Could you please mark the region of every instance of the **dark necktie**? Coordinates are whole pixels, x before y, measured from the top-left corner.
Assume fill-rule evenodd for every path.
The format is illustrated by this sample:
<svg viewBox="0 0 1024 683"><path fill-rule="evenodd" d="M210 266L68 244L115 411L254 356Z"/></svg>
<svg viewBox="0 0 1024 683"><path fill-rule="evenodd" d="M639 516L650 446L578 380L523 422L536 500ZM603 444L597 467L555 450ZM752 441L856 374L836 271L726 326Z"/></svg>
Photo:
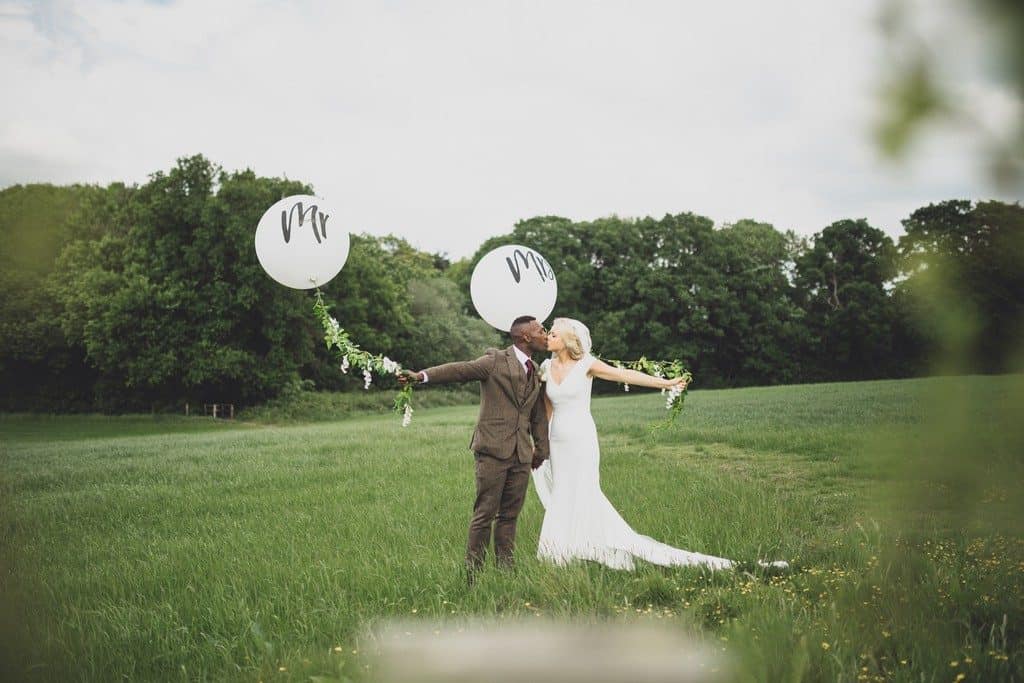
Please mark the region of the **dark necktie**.
<svg viewBox="0 0 1024 683"><path fill-rule="evenodd" d="M528 381L532 378L535 366L532 359L527 359L526 364L526 377Z"/></svg>

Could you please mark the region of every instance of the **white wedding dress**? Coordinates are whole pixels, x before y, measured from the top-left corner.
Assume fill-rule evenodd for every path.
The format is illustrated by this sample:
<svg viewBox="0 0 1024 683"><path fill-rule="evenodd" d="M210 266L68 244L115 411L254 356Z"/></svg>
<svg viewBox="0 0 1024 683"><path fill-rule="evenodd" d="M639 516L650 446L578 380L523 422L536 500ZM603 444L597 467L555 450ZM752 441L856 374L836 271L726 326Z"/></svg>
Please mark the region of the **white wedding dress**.
<svg viewBox="0 0 1024 683"><path fill-rule="evenodd" d="M549 430L550 458L533 472L535 486L545 510L538 548L538 557L561 565L576 559L592 560L613 568L633 570L635 557L667 567L700 565L713 569L727 569L735 566L732 560L678 549L637 533L626 523L601 491L599 476L600 453L596 427L590 411L592 379L587 372L596 359L587 352L569 371L560 384L556 383L547 369L546 393L554 408Z"/></svg>

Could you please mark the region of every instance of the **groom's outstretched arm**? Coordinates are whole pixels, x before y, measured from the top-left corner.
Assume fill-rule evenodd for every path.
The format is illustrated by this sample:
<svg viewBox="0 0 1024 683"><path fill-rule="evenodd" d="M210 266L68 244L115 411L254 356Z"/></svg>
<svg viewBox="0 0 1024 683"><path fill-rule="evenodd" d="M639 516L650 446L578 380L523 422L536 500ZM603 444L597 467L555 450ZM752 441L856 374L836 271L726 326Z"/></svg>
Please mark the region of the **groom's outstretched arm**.
<svg viewBox="0 0 1024 683"><path fill-rule="evenodd" d="M494 369L496 357L495 353L488 353L475 360L469 361L448 363L428 368L418 373L421 382L425 380L432 384L439 383L465 382L474 380L481 381L486 379Z"/></svg>

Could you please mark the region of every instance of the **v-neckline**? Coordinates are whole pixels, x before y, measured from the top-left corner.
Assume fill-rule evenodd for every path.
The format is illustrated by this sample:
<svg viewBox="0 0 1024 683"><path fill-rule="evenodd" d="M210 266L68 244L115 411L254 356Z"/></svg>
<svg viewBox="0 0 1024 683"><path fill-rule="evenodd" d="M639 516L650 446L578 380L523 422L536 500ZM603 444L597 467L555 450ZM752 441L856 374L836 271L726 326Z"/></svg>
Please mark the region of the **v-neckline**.
<svg viewBox="0 0 1024 683"><path fill-rule="evenodd" d="M581 360L577 360L572 367L566 373L561 382L555 382L554 379L553 372L551 372L551 380L556 387L561 387L579 364Z"/></svg>

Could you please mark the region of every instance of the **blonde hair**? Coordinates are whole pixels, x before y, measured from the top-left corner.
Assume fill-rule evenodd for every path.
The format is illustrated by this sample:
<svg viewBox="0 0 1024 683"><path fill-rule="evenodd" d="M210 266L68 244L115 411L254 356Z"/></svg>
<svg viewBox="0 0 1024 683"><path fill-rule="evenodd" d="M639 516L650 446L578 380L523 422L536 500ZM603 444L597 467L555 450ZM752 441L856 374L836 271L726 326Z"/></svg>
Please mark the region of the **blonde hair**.
<svg viewBox="0 0 1024 683"><path fill-rule="evenodd" d="M569 319L565 318L556 318L552 324L552 330L558 332L560 337L565 345L567 351L573 360L579 360L584 354L583 346L578 336L574 330Z"/></svg>

